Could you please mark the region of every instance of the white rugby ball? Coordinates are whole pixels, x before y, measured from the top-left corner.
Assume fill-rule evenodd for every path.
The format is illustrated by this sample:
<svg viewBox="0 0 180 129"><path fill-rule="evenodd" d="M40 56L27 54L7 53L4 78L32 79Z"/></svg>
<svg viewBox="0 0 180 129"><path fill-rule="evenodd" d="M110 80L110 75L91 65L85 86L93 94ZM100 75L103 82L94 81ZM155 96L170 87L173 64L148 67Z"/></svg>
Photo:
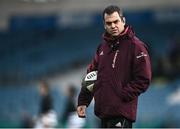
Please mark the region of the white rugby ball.
<svg viewBox="0 0 180 129"><path fill-rule="evenodd" d="M97 80L97 71L93 71L89 73L88 73L85 78L85 81L93 81Z"/></svg>
<svg viewBox="0 0 180 129"><path fill-rule="evenodd" d="M97 80L97 71L91 71L93 72L89 72L85 77L83 85L91 92L93 91L95 81Z"/></svg>

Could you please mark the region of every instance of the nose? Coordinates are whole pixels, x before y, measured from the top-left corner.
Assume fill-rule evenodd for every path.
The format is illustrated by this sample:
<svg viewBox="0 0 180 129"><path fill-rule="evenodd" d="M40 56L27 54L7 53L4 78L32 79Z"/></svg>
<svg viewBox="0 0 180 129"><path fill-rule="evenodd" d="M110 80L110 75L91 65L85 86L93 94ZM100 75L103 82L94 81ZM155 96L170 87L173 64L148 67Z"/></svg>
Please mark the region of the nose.
<svg viewBox="0 0 180 129"><path fill-rule="evenodd" d="M111 27L114 28L115 26L114 22L113 24L112 22Z"/></svg>

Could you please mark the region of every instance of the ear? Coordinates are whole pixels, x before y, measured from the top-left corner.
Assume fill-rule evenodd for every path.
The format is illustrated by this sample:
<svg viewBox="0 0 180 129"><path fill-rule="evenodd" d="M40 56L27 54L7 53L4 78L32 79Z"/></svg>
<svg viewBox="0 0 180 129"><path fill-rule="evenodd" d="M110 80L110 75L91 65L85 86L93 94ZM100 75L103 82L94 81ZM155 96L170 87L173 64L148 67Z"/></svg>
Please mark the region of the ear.
<svg viewBox="0 0 180 129"><path fill-rule="evenodd" d="M106 30L105 22L103 20L104 29Z"/></svg>
<svg viewBox="0 0 180 129"><path fill-rule="evenodd" d="M104 24L104 28L106 31L106 26Z"/></svg>
<svg viewBox="0 0 180 129"><path fill-rule="evenodd" d="M122 20L125 24L126 22L126 20L124 16Z"/></svg>

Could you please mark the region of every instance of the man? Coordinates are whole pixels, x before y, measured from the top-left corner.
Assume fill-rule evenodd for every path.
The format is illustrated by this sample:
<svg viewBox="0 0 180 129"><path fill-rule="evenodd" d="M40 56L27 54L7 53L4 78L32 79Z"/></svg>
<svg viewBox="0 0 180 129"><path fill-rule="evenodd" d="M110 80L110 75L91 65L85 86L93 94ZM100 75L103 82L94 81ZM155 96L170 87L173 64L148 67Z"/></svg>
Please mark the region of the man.
<svg viewBox="0 0 180 129"><path fill-rule="evenodd" d="M49 84L45 81L44 80L40 82L40 84L39 91L42 98L41 97L40 110L39 115L37 119L35 124L35 128L52 128L56 127L57 123L57 114L53 108L53 101L50 93L50 89Z"/></svg>
<svg viewBox="0 0 180 129"><path fill-rule="evenodd" d="M67 87L67 99L65 105L65 109L61 118L61 121L63 125L64 123L64 127L71 128L81 128L85 126L85 119L81 118L78 117L76 111L76 107L74 101L76 97L76 89L74 85L72 84L68 86Z"/></svg>
<svg viewBox="0 0 180 129"><path fill-rule="evenodd" d="M92 93L88 89L82 87L78 99L78 103L77 112L80 117L85 117L85 111L94 96L95 104L95 115L101 119L101 124L102 128L132 128L132 124L136 119L138 96L142 93L146 91L150 83L151 79L151 70L150 57L149 57L146 45L136 37L134 32L131 26L126 25L125 18L123 15L122 11L119 7L111 5L106 8L103 13L103 17L105 32L103 35L103 39L102 43L98 46L97 51L94 58L92 62L89 66L87 72L98 71L97 78Z"/></svg>

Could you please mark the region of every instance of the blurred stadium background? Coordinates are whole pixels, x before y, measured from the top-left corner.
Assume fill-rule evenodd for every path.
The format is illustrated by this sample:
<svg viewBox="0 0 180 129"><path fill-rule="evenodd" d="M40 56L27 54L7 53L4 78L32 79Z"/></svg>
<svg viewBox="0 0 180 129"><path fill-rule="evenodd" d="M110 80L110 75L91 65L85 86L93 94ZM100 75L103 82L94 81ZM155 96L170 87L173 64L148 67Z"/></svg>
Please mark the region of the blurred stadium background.
<svg viewBox="0 0 180 129"><path fill-rule="evenodd" d="M159 127L180 127L180 50L180 0L116 0L112 1L108 0L0 0L0 103L0 127L21 127L22 118L24 113L28 113L30 117L36 116L39 110L39 103L40 97L38 93L38 87L40 79L45 79L50 83L53 97L55 110L57 111L59 120L62 119L63 110L66 108L64 104L67 100L66 93L67 86L74 85L79 93L81 80L86 71L86 66L91 60L98 44L100 43L103 27L101 13L105 6L115 4L123 8L127 23L132 25L138 36L149 46L152 59L153 73L153 80L151 85L147 92L140 96L137 118L137 121L134 126L137 127L150 127L154 128ZM85 127L98 127L98 119L93 113L93 101L88 109ZM58 127L65 127L63 123L59 121Z"/></svg>

